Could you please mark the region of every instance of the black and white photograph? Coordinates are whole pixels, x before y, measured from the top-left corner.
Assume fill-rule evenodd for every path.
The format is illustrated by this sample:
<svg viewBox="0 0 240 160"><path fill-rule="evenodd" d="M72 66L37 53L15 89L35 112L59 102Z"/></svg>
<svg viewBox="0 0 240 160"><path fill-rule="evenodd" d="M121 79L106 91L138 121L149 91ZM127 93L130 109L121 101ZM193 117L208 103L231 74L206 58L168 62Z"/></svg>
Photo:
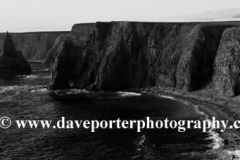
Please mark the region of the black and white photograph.
<svg viewBox="0 0 240 160"><path fill-rule="evenodd" d="M0 159L5 160L182 160L240 160L240 0L99 0L0 0L0 154Z"/></svg>

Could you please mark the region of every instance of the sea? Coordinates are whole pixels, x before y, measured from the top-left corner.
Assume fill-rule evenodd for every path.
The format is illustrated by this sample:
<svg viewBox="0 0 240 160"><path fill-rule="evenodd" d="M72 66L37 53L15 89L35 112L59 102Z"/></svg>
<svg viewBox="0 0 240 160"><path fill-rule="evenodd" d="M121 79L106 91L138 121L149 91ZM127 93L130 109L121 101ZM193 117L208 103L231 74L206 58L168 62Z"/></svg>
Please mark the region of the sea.
<svg viewBox="0 0 240 160"><path fill-rule="evenodd" d="M63 117L70 120L114 120L118 119L125 120L146 120L146 116L154 120L163 120L167 118L174 120L200 120L207 119L211 116L200 110L198 106L172 97L158 94L123 92L116 92L111 96L101 96L84 100L66 101L59 101L50 96L46 87L50 81L50 72L49 67L41 64L32 62L31 65L33 73L26 75L11 77L0 77L0 117L6 116L12 119L12 126L7 129L0 129L0 155L1 159L57 159L106 160L183 160L219 159L214 151L224 146L223 140L215 130L209 130L205 133L200 129L189 129L184 132L178 132L178 129L143 129L138 133L136 127L129 129L120 129L116 128L108 129L97 128L94 133L89 129L80 128L70 129L62 129L44 128L31 129L30 127L20 130L14 122L16 120L59 120Z"/></svg>

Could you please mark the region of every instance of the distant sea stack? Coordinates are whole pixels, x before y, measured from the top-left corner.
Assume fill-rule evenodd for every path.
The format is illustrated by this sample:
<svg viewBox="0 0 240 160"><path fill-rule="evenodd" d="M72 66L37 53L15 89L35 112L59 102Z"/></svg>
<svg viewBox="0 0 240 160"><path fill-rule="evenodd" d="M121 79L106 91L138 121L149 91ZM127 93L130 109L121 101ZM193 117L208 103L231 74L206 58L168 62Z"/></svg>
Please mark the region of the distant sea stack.
<svg viewBox="0 0 240 160"><path fill-rule="evenodd" d="M31 68L30 66L22 54L21 51L17 51L15 48L14 44L8 32L7 31L6 37L3 44L0 56L0 74L9 75L15 75L28 74L31 72Z"/></svg>
<svg viewBox="0 0 240 160"><path fill-rule="evenodd" d="M48 31L50 32L36 32L16 33L11 33L11 37L15 46L16 50L20 50L22 53L22 55L27 59L25 60L36 61L44 61L45 57L48 52L52 47L54 43L56 38L61 35L64 35L69 34L69 31L56 31L52 32ZM6 37L6 33L0 33L0 46L2 46L5 38ZM0 47L0 51L1 53L1 49Z"/></svg>
<svg viewBox="0 0 240 160"><path fill-rule="evenodd" d="M74 87L79 88L84 88L88 87L99 90L122 90L132 88L163 87L168 87L177 90L194 91L206 88L207 87L212 89L217 93L230 97L235 96L240 94L240 69L239 65L240 49L239 44L240 34L238 26L240 26L239 22L180 23L153 23L131 22L96 22L98 23L80 24L74 25L70 34L57 40L52 51L51 55L56 56L52 69L52 74L51 85L53 89L65 88L69 87L69 81L74 82Z"/></svg>

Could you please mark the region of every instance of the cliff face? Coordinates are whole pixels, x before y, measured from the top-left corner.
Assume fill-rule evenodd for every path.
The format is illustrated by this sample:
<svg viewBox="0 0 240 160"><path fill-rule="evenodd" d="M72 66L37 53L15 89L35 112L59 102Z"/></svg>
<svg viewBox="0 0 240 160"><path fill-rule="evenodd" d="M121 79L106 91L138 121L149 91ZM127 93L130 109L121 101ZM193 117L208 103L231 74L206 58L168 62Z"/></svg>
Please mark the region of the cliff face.
<svg viewBox="0 0 240 160"><path fill-rule="evenodd" d="M6 37L2 46L1 54L0 55L0 74L9 75L27 74L31 72L31 70L30 66L26 60L23 56L21 52L16 50L13 42L9 34L7 32Z"/></svg>
<svg viewBox="0 0 240 160"><path fill-rule="evenodd" d="M13 33L12 36L13 41L15 46L17 50L21 51L24 57L28 60L43 60L45 57L47 53L52 47L54 43L56 38L61 35L64 34L64 35L70 33L68 32L51 32L47 33ZM0 34L0 46L2 46L6 35L4 34ZM0 49L1 51L1 47Z"/></svg>
<svg viewBox="0 0 240 160"><path fill-rule="evenodd" d="M80 24L74 25L70 34L57 41L52 49L51 55L56 58L52 70L52 79L51 84L53 89L64 88L68 87L70 81L74 83L74 86L80 88L91 87L92 89L115 90L120 90L130 88L137 88L154 86L169 87L190 91L202 88L212 82L212 77L221 77L216 74L219 70L214 70L214 64L218 65L215 59L217 53L217 58L220 53L225 54L225 52L218 51L220 41L222 46L222 33L229 28L238 25L236 24L228 25L220 23L161 23L115 22L104 23L98 22L94 24ZM218 83L217 78L214 78L214 84Z"/></svg>
<svg viewBox="0 0 240 160"><path fill-rule="evenodd" d="M225 30L222 36L222 37L215 61L214 85L216 90L217 91L222 94L230 97L232 96L239 95L240 93L240 40L240 28L230 28Z"/></svg>
<svg viewBox="0 0 240 160"><path fill-rule="evenodd" d="M53 65L52 64L57 56L57 54L59 51L60 49L61 51L61 47L63 47L64 40L67 38L67 35L61 35L56 38L54 43L51 49L50 48L46 54L43 59L45 64L49 64Z"/></svg>

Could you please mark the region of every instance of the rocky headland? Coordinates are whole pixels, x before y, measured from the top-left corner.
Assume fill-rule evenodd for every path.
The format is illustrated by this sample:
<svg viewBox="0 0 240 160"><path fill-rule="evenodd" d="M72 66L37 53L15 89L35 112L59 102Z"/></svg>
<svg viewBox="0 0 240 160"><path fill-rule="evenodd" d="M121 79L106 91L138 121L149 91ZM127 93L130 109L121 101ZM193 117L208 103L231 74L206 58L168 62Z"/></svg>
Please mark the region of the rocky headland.
<svg viewBox="0 0 240 160"><path fill-rule="evenodd" d="M98 23L75 24L72 28L70 34L58 37L47 55L48 62L54 61L52 68L51 89L58 89L69 88L70 83L76 88L88 88L94 90L102 90L106 91L113 90L128 90L158 92L165 92L169 94L185 95L190 98L210 102L219 105L230 106L224 108L233 114L240 116L240 109L236 107L240 100L240 22L219 22L185 23L154 23L132 22L96 22Z"/></svg>
<svg viewBox="0 0 240 160"><path fill-rule="evenodd" d="M30 66L24 57L21 52L16 50L13 42L11 37L7 32L5 39L3 43L1 52L0 53L0 75L13 75L28 74L31 72L31 68Z"/></svg>
<svg viewBox="0 0 240 160"><path fill-rule="evenodd" d="M139 92L151 92L171 95L179 98L199 104L199 106L209 106L213 110L217 110L230 119L234 120L239 119L240 113L240 22L213 22L191 23L154 23L132 22L96 22L98 23L76 24L72 27L70 34L58 38L48 55L52 62L55 58L52 68L51 89L58 89L68 88L71 82L75 88L88 88L92 90L102 90L106 91L123 90L129 90ZM240 148L239 140L240 136L235 132L229 130L224 133L226 147L234 149ZM207 111L206 107L201 108Z"/></svg>

